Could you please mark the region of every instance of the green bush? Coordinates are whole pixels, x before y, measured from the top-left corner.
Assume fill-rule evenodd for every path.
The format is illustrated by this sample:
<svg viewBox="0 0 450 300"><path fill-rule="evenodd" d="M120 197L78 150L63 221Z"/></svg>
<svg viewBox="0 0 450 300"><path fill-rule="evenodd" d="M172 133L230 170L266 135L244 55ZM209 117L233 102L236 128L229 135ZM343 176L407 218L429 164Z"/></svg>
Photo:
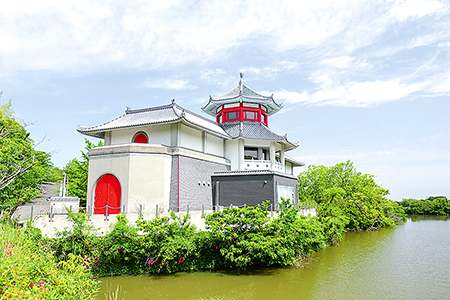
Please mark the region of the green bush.
<svg viewBox="0 0 450 300"><path fill-rule="evenodd" d="M0 299L12 298L17 299L93 299L98 287L98 283L90 278L91 274L86 266L90 265L84 261L82 257L70 254L67 260L62 261L58 264L51 252L35 241L39 235L36 231L15 227L10 224L0 223L1 248L0 255Z"/></svg>
<svg viewBox="0 0 450 300"><path fill-rule="evenodd" d="M210 230L211 240L218 255L222 259L224 267L244 267L258 265L291 265L298 259L306 256L324 246L325 242L322 225L314 218L299 216L298 209L291 206L285 206L280 212L280 216L270 220L266 204L260 207L234 208L226 209L222 212L217 212L206 218L206 227Z"/></svg>

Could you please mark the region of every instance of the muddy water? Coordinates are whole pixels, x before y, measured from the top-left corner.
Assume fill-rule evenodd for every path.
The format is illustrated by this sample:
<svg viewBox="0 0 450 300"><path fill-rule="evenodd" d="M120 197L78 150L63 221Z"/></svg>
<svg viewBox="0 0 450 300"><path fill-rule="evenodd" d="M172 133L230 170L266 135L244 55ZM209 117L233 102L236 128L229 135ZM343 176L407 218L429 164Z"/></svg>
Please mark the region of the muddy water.
<svg viewBox="0 0 450 300"><path fill-rule="evenodd" d="M99 299L106 299L105 294L111 294L119 289L119 299L286 299L450 299L450 220L446 218L436 218L428 217L412 219L394 229L384 229L374 232L347 233L339 247L329 247L320 251L313 256L313 260L303 268L279 268L237 271L179 273L163 276L127 276L103 278Z"/></svg>

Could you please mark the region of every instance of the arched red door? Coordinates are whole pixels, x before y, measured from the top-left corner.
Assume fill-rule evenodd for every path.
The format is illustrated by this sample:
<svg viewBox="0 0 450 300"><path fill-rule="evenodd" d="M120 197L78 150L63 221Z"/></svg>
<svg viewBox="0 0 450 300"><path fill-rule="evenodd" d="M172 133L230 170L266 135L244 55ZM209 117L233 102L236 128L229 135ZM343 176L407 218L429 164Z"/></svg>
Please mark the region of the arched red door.
<svg viewBox="0 0 450 300"><path fill-rule="evenodd" d="M117 178L110 174L108 174L101 177L97 184L95 189L94 204L94 214L106 214L106 206L108 206L108 214L116 214L120 213L121 195L121 189L120 184Z"/></svg>

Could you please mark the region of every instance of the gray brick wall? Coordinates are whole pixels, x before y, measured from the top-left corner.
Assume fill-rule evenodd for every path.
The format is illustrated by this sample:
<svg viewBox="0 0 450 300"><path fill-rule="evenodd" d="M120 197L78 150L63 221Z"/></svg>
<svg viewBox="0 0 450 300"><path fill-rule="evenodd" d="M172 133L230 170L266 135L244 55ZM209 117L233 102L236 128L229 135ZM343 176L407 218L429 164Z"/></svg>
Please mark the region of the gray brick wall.
<svg viewBox="0 0 450 300"><path fill-rule="evenodd" d="M211 176L214 172L222 172L230 169L227 165L220 164L184 156L174 155L172 158L172 165L170 201L170 209L176 211L178 208L178 190L179 192L179 205L180 211L186 211L189 204L189 210L201 210L203 204L206 209L212 209ZM178 170L179 172L179 189L178 186ZM178 159L179 161L179 171L178 168Z"/></svg>

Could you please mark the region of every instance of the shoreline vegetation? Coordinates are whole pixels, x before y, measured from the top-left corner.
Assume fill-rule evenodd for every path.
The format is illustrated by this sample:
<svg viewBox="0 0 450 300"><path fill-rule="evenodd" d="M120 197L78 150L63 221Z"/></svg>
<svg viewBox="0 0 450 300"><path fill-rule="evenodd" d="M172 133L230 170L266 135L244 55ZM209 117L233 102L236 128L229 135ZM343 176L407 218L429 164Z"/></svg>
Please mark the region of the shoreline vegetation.
<svg viewBox="0 0 450 300"><path fill-rule="evenodd" d="M443 196L436 196L434 197L429 197L425 199L404 199L399 203L404 209L406 214L411 215L436 215L445 216L450 214L450 200Z"/></svg>
<svg viewBox="0 0 450 300"><path fill-rule="evenodd" d="M2 221L2 236L0 298L13 297L24 299L95 299L98 285L94 278L102 276L146 274L164 274L185 271L301 265L315 252L329 245L338 245L346 231L363 230L374 230L381 227L394 226L407 218L402 206L385 198L389 191L375 184L374 176L357 172L350 161L332 167L312 166L298 176L300 202L316 202L318 216L302 216L289 200L282 200L278 216L271 218L267 203L257 207L229 208L205 217L206 231L197 230L189 221L189 215L181 217L172 213L170 217L156 218L152 220L139 220L133 225L123 215L117 215L117 221L106 236L98 236L96 228L89 222L86 214L70 212L68 216L73 224L72 228L58 232L58 238L46 238L29 222L25 228ZM16 267L23 265L25 271ZM24 274L30 274L26 279Z"/></svg>

